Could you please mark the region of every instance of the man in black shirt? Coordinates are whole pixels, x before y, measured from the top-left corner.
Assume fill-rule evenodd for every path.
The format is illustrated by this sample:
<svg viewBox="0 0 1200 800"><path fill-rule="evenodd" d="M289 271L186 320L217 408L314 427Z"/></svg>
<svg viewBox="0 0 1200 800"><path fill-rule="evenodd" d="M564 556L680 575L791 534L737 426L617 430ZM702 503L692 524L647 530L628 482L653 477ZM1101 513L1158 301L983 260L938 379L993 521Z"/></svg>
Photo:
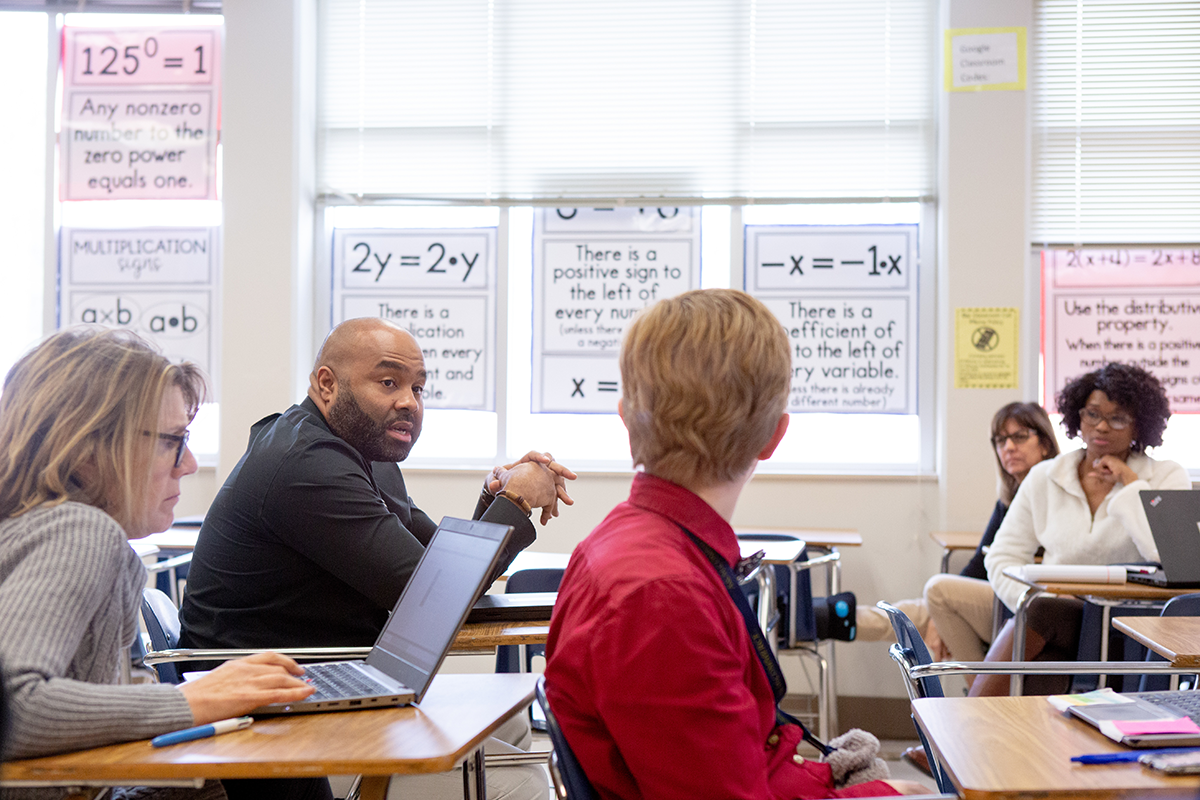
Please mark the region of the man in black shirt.
<svg viewBox="0 0 1200 800"><path fill-rule="evenodd" d="M318 355L305 401L253 425L248 449L223 485L206 515L193 556L181 616L181 648L264 648L372 645L437 527L433 520L413 505L396 462L406 459L421 430L426 373L420 348L410 333L379 319L364 318L345 321L329 334ZM541 453L529 453L522 461L492 470L473 517L515 527L496 575L536 538L530 511L540 506L542 525L557 514L557 502L572 503L564 484L576 474ZM328 782L321 780L226 781L229 798L329 798ZM540 768L489 769L487 778L493 793L514 798L545 797L548 785ZM400 792L425 796L461 792L458 776L407 779ZM495 733L511 744L527 744L528 723L518 717L515 724ZM503 743L489 743L488 750L513 751Z"/></svg>
<svg viewBox="0 0 1200 800"><path fill-rule="evenodd" d="M377 636L437 526L408 496L397 462L406 458L421 431L425 370L420 348L410 333L380 319L362 318L339 324L322 345L304 402L254 425L247 450L222 487L206 515L193 556L182 612L181 647L239 647L370 646ZM542 507L542 524L557 513L557 500L570 504L564 481L576 475L542 454L532 453L519 463L494 469L473 516L515 527L499 571L536 538L530 508Z"/></svg>

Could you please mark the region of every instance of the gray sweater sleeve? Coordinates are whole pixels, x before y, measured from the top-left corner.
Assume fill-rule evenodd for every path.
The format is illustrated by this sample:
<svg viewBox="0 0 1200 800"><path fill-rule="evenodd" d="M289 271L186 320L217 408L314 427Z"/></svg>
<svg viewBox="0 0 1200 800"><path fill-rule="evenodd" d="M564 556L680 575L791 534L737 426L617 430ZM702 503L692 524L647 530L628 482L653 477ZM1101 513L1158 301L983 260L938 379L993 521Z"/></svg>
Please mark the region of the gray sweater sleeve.
<svg viewBox="0 0 1200 800"><path fill-rule="evenodd" d="M8 692L9 727L4 756L11 759L38 756L147 737L193 724L184 695L171 685L118 685L121 659L128 659L145 572L116 521L96 508L69 502L51 509L39 509L0 523L0 658Z"/></svg>

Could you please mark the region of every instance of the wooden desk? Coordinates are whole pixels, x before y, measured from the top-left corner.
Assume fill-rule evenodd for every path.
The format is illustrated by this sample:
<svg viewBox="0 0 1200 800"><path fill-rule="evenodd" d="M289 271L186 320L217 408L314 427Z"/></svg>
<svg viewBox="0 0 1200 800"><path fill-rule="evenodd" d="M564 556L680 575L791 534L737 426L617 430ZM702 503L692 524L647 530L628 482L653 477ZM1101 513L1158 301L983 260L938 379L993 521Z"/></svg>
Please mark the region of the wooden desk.
<svg viewBox="0 0 1200 800"><path fill-rule="evenodd" d="M1200 617L1117 617L1112 619L1112 626L1168 660L1175 667L1200 668Z"/></svg>
<svg viewBox="0 0 1200 800"><path fill-rule="evenodd" d="M545 644L548 634L550 620L520 621L469 623L464 625L457 636L451 649L451 653L478 652L492 650L501 645L518 645Z"/></svg>
<svg viewBox="0 0 1200 800"><path fill-rule="evenodd" d="M1004 570L1004 575L1026 585L1027 589L1022 595L1014 612L1013 653L1024 653L1026 616L1029 603L1040 594L1074 596L1102 607L1100 660L1107 660L1107 656L1111 610L1113 606L1131 602L1159 605L1164 604L1173 597L1195 591L1194 589L1170 589L1135 583L1115 584L1071 583L1039 583L1025 580L1017 570L1010 568ZM1020 694L1023 684L1023 675L1013 674L1010 684L1010 695ZM1100 686L1104 685L1105 676L1100 675Z"/></svg>
<svg viewBox="0 0 1200 800"><path fill-rule="evenodd" d="M926 698L913 701L914 717L964 800L1107 800L1178 795L1194 798L1200 785L1200 776L1167 777L1136 764L1082 765L1069 761L1073 755L1128 751L1084 723L1058 712L1042 697L999 697L995 698Z"/></svg>
<svg viewBox="0 0 1200 800"><path fill-rule="evenodd" d="M164 748L154 748L145 740L62 755L0 764L0 782L10 786L32 781L60 785L137 785L165 781L230 778L311 777L345 774L363 774L361 796L366 800L384 800L390 774L434 773L452 769L477 750L487 736L532 701L537 675L515 674L438 675L420 706L262 718L246 730Z"/></svg>
<svg viewBox="0 0 1200 800"><path fill-rule="evenodd" d="M940 572L949 573L949 561L953 552L963 550L975 551L978 547L983 534L976 532L945 531L929 531L929 536L942 547L943 551L940 568Z"/></svg>

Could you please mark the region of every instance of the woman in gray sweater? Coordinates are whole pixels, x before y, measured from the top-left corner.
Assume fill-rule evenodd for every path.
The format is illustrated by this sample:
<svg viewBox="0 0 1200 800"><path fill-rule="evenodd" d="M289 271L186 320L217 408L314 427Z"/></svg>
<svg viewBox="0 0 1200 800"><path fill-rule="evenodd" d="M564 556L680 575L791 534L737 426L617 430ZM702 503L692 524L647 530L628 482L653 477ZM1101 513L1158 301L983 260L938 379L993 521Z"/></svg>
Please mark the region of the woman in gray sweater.
<svg viewBox="0 0 1200 800"><path fill-rule="evenodd" d="M0 652L9 724L1 755L7 759L39 756L141 738L241 714L264 703L296 701L312 693L295 661L274 653L229 662L202 679L181 686L127 683L130 646L138 631L136 616L147 572L127 542L170 526L182 476L195 472L197 464L187 446L187 428L204 392L203 380L193 364L173 365L138 337L119 331L71 329L55 334L27 354L9 371L0 400ZM224 796L217 784L205 796Z"/></svg>

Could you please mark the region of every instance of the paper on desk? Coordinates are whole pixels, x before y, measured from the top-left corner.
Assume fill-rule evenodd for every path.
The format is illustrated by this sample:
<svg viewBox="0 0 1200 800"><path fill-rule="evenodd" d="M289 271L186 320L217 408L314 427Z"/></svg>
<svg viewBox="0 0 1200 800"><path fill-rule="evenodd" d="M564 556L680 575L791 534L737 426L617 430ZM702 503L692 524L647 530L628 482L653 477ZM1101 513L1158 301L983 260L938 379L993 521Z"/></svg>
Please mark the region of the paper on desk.
<svg viewBox="0 0 1200 800"><path fill-rule="evenodd" d="M1033 564L1020 567L1020 573L1025 581L1043 583L1068 582L1108 584L1126 584L1127 572L1123 566L1098 565L1085 565Z"/></svg>
<svg viewBox="0 0 1200 800"><path fill-rule="evenodd" d="M1099 730L1110 739L1120 742L1127 736L1135 736L1161 734L1200 734L1200 727L1191 719L1186 716L1171 720L1149 720L1143 721L1121 720L1108 720L1100 723Z"/></svg>
<svg viewBox="0 0 1200 800"><path fill-rule="evenodd" d="M1077 694L1052 695L1047 697L1048 702L1059 711L1064 711L1071 706L1083 705L1129 703L1134 702L1132 698L1117 693L1110 687Z"/></svg>
<svg viewBox="0 0 1200 800"><path fill-rule="evenodd" d="M1110 686L1102 689L1095 690L1084 693L1052 695L1047 697L1048 702L1058 710L1065 711L1069 706L1103 704L1118 704L1135 702L1132 698L1117 693Z"/></svg>

